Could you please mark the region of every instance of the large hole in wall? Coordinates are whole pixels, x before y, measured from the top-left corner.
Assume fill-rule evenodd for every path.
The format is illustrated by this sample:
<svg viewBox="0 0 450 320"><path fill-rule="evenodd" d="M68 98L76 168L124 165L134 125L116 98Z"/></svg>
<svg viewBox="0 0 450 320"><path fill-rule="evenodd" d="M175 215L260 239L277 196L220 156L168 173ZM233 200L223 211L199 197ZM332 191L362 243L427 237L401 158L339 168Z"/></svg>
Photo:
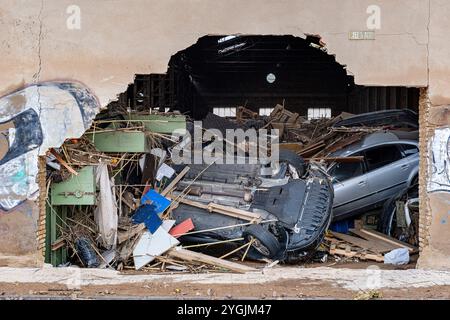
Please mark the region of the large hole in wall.
<svg viewBox="0 0 450 320"><path fill-rule="evenodd" d="M417 135L420 88L375 86L364 86L356 84L350 71L333 56L317 36L308 36L304 39L291 36L205 36L189 47L174 54L168 63L168 71L163 74L136 74L134 82L108 106L107 111L98 115L97 120L114 117L114 111L127 112L180 112L195 120L201 120L211 114L234 121L241 106L247 111L261 117L269 117L277 106L298 118L304 119L307 130L314 131L315 124L328 119L347 120L352 116L372 112L403 110L403 115L394 116L389 113L381 113L382 117L366 123L371 117L367 115L360 119L361 132L371 133L381 129L401 129L399 133L371 139L371 148L363 149L364 141L351 155L360 160L333 164L335 168L329 172L334 178L335 197L340 203L337 209L333 208L334 218L330 228L335 232L359 237L372 243L373 239L365 239L363 234L358 235L354 232L362 229L382 233L417 247L417 221L411 210L407 219L403 209L408 200L417 198L418 152L418 144L413 142ZM328 158L314 148L297 152L307 161ZM314 145L313 140L321 137L313 131L311 136L294 141L302 148ZM323 132L323 146L343 143L337 140L333 141ZM137 175L133 183L142 183L142 175ZM393 178L390 185L385 184L386 177ZM291 138L289 134L290 128L285 127L285 135ZM380 174L380 170L389 170L388 174ZM373 143L378 138L380 143Z"/></svg>

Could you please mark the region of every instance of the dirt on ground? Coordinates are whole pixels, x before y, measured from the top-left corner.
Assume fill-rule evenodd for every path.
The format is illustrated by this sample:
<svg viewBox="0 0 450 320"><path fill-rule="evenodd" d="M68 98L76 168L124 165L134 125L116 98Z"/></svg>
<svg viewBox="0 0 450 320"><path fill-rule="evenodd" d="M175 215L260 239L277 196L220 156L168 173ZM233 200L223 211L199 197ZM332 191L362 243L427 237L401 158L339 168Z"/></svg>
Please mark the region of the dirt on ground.
<svg viewBox="0 0 450 320"><path fill-rule="evenodd" d="M268 299L365 299L377 297L383 299L450 299L450 286L439 286L419 288L395 289L381 289L371 293L357 292L344 289L323 281L312 281L297 283L290 280L281 281L250 285L234 284L207 285L182 282L175 283L163 282L141 283L101 286L85 286L78 290L68 290L66 285L34 283L18 284L0 283L0 297L8 299L27 298L38 298L42 299L53 298L84 299L148 298L187 299L195 298L200 299L237 299L241 298Z"/></svg>
<svg viewBox="0 0 450 320"><path fill-rule="evenodd" d="M450 299L450 286L438 286L418 288L396 289L381 289L370 293L358 292L342 288L331 282L311 279L312 280L281 280L272 282L249 284L201 284L186 282L159 281L100 286L96 285L83 286L78 290L69 290L65 284L22 283L0 283L0 299L34 298L46 299L50 298L75 299L159 298L178 299L233 299L244 298L267 299L366 299L376 297L383 299ZM301 265L303 267L310 268L327 266L337 268L364 269L375 264L381 269L396 270L415 269L415 261L403 266L395 266L365 261L329 261L325 263L313 263ZM143 274L143 271L127 270L122 274ZM245 263L254 267L261 267L261 263L247 262Z"/></svg>

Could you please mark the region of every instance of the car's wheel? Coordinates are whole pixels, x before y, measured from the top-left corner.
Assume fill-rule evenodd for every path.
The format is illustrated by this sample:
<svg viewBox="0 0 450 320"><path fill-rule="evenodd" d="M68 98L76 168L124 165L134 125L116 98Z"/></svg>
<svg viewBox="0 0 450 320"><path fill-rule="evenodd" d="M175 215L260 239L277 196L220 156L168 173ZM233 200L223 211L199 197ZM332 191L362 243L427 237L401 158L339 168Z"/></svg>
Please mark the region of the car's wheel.
<svg viewBox="0 0 450 320"><path fill-rule="evenodd" d="M378 227L378 231L379 231L389 236L394 237L394 232L397 224L396 217L397 209L396 202L399 200L404 202L408 199L414 198L418 198L418 181L417 176L413 179L409 188L401 193L389 199L384 203L379 221Z"/></svg>
<svg viewBox="0 0 450 320"><path fill-rule="evenodd" d="M263 256L270 258L273 258L279 255L282 248L280 243L274 235L262 226L257 224L253 224L248 227L243 233L243 237L249 241L253 240L252 248L253 248Z"/></svg>
<svg viewBox="0 0 450 320"><path fill-rule="evenodd" d="M293 166L297 171L299 176L303 176L306 170L306 165L304 159L300 156L298 155L294 152L287 150L279 150L279 162L285 162Z"/></svg>
<svg viewBox="0 0 450 320"><path fill-rule="evenodd" d="M409 184L409 188L415 188L413 187L418 186L419 182L418 181L418 175L415 175L411 181L410 186Z"/></svg>
<svg viewBox="0 0 450 320"><path fill-rule="evenodd" d="M399 197L400 196L395 196L387 200L383 206L381 216L379 221L378 230L383 233L389 236L391 235L395 217L396 209L396 202Z"/></svg>

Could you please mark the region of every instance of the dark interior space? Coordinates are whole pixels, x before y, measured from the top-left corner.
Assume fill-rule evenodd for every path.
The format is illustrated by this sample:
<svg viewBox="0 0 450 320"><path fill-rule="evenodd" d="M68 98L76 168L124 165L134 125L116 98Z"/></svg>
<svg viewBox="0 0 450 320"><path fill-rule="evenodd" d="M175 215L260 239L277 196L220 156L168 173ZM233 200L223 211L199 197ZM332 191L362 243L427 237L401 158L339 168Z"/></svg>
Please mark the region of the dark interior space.
<svg viewBox="0 0 450 320"><path fill-rule="evenodd" d="M332 117L344 111L356 114L379 110L408 108L418 111L419 88L363 86L355 85L353 76L349 75L345 66L336 61L336 57L327 53L327 49L317 36L308 36L304 39L292 36L206 36L199 39L197 43L173 55L170 59L167 74L137 74L134 83L130 85L127 91L120 95L119 102L134 110L158 109L159 111L178 110L196 119L202 119L207 113L215 108L232 108L243 106L257 112L261 108L272 108L277 104L282 104L291 111L307 116L308 108L331 108Z"/></svg>

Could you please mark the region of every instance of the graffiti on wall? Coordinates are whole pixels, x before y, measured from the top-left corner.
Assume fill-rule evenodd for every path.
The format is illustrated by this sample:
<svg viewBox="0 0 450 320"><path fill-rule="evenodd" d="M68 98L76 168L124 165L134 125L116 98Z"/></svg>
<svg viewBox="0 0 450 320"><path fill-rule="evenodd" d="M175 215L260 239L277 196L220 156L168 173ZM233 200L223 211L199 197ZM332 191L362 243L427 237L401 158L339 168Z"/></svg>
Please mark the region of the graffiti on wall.
<svg viewBox="0 0 450 320"><path fill-rule="evenodd" d="M450 192L450 128L440 128L435 130L434 135L429 143L429 174L428 187L427 185L428 192L437 192L441 191L446 192Z"/></svg>
<svg viewBox="0 0 450 320"><path fill-rule="evenodd" d="M12 210L26 200L35 200L38 195L38 185L36 180L38 171L38 156L44 155L49 148L58 147L68 138L78 138L90 127L92 121L100 108L98 101L89 89L79 83L71 82L42 82L14 92L0 98L0 211L7 212Z"/></svg>

